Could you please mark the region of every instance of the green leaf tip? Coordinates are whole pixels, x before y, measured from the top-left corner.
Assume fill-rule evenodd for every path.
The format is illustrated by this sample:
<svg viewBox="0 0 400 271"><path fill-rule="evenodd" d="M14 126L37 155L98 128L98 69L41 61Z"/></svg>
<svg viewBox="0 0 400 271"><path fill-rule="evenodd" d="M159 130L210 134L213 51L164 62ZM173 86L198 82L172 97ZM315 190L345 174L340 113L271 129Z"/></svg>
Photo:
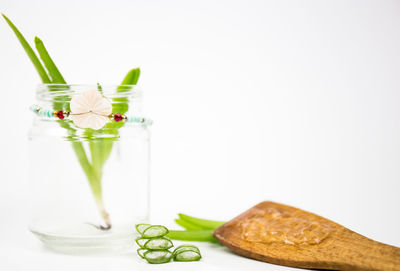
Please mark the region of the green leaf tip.
<svg viewBox="0 0 400 271"><path fill-rule="evenodd" d="M8 17L3 14L2 15L3 17L14 33L25 51L33 64L35 67L43 83L51 83L51 81L47 73L42 64L36 55L32 48L21 33L14 24L10 21Z"/></svg>
<svg viewBox="0 0 400 271"><path fill-rule="evenodd" d="M1 13L1 14L6 21L10 21L7 16L3 13Z"/></svg>
<svg viewBox="0 0 400 271"><path fill-rule="evenodd" d="M62 84L66 84L65 80L59 71L57 67L52 59L49 54L44 44L41 39L36 36L35 36L34 40L35 42L35 46L38 52L40 57L46 68L52 80L52 83Z"/></svg>
<svg viewBox="0 0 400 271"><path fill-rule="evenodd" d="M129 71L123 80L121 84L122 85L136 85L139 79L140 75L140 68L134 68Z"/></svg>

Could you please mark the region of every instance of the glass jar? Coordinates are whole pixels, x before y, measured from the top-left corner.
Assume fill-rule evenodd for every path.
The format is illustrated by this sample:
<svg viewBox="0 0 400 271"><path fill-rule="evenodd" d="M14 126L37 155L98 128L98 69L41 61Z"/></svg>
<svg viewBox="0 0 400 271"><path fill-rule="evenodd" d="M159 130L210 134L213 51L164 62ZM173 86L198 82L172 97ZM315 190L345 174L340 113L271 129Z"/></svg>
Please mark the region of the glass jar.
<svg viewBox="0 0 400 271"><path fill-rule="evenodd" d="M64 252L76 252L102 250L120 250L132 247L136 223L147 223L149 216L149 151L150 137L148 126L151 122L142 118L141 106L142 96L141 91L134 85L121 86L67 85L42 84L37 87L37 105L33 110L36 115L29 133L30 161L30 230L50 248ZM70 116L70 102L73 97L95 89L112 104L114 114L109 116L104 127L97 130L78 127ZM117 119L117 113L123 113L121 118Z"/></svg>

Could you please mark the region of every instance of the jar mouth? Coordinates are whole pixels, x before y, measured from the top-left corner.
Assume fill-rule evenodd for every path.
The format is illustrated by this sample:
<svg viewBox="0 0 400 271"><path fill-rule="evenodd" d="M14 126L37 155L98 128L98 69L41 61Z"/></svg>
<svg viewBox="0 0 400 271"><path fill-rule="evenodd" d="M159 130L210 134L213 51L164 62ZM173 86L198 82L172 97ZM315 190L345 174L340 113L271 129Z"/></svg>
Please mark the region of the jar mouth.
<svg viewBox="0 0 400 271"><path fill-rule="evenodd" d="M83 84L38 84L36 90L36 96L39 101L48 102L69 102L72 97L81 93L88 90L99 90L105 98L112 99L113 103L118 102L118 98L124 98L123 101L136 99L142 97L142 92L137 85L111 85L103 84L105 85Z"/></svg>

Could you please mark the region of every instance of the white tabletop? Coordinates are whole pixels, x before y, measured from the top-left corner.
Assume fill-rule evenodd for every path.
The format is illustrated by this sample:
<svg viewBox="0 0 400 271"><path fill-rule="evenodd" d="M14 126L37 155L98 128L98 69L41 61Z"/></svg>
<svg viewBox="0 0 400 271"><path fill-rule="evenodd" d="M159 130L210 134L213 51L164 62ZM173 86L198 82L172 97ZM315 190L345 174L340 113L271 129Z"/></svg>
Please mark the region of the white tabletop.
<svg viewBox="0 0 400 271"><path fill-rule="evenodd" d="M41 37L68 83L101 83L118 84L128 70L140 66L142 73L139 83L144 93L144 112L155 121L152 127L151 208L152 222L175 227L173 220L178 212L216 220L229 220L262 200L276 201L316 213L375 240L400 247L400 94L399 65L400 61L399 2L352 0L324 1L314 0L259 1L255 0L199 1L172 0L168 1L95 0L91 1L10 0L2 2L1 9L20 29L32 45L35 34ZM240 257L221 247L199 242L204 258L197 263L173 263L157 266L146 264L134 252L122 255L102 256L57 254L47 250L27 229L27 208L29 192L29 166L27 133L33 117L27 109L35 100L35 85L40 82L35 70L6 23L0 17L0 110L2 119L0 133L0 270L189 270L285 270L289 269Z"/></svg>

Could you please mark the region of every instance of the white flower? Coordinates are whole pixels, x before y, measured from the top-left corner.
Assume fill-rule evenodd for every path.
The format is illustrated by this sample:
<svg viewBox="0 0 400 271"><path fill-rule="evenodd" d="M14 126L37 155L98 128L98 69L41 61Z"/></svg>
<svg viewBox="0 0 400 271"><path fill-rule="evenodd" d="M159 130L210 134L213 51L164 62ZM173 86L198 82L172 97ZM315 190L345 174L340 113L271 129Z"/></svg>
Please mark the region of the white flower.
<svg viewBox="0 0 400 271"><path fill-rule="evenodd" d="M90 90L82 92L80 95L78 95L72 98L70 102L71 118L75 125L81 128L91 128L96 130L101 128L105 125L109 118L108 117L112 112L112 106L110 102L106 98L102 96L100 92L96 90Z"/></svg>

